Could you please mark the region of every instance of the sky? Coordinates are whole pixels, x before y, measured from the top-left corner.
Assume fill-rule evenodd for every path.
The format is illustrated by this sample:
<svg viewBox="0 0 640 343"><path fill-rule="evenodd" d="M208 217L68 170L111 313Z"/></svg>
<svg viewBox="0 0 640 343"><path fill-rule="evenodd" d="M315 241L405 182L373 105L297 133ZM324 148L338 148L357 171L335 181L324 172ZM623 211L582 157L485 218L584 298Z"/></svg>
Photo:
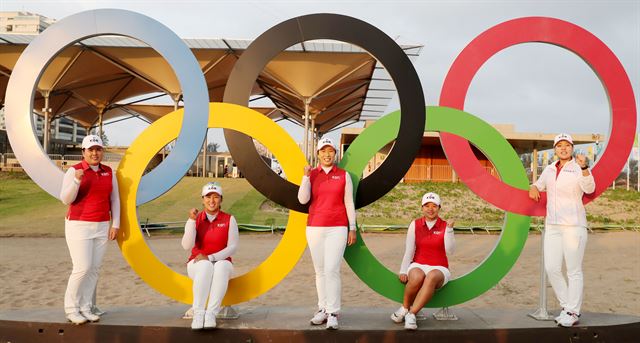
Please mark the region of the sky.
<svg viewBox="0 0 640 343"><path fill-rule="evenodd" d="M58 20L80 11L99 8L120 8L136 11L156 19L184 38L208 38L253 39L276 24L296 16L314 13L335 13L353 16L377 27L401 44L423 44L424 48L414 64L419 75L428 105L437 105L443 80L456 56L475 37L491 27L507 20L529 16L548 16L568 21L589 31L605 43L618 57L630 78L636 97L636 107L640 107L638 99L640 92L640 0L618 1L410 1L179 1L0 1L0 11L19 10L33 12ZM553 133L560 132L608 134L610 119L608 97L598 78L584 61L569 51L550 44L530 43L515 46L502 51L485 63L472 81L464 110L492 124L514 124L517 131ZM144 123L129 120L122 123L106 126L106 132L112 145L128 145L144 127ZM293 125L284 125L295 140L301 140L303 130ZM211 131L209 139L226 148L222 134ZM397 96L386 109L390 113L399 108ZM332 132L329 137L337 139L340 132Z"/></svg>

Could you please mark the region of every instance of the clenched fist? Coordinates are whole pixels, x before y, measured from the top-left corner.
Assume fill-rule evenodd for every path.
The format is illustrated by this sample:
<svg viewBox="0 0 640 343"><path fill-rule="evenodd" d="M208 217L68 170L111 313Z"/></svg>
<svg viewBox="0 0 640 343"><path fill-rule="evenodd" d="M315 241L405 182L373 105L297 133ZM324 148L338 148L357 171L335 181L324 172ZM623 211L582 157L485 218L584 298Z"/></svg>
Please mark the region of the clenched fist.
<svg viewBox="0 0 640 343"><path fill-rule="evenodd" d="M75 171L75 179L79 181L81 181L83 177L84 173L84 170L80 169L76 170Z"/></svg>
<svg viewBox="0 0 640 343"><path fill-rule="evenodd" d="M192 208L189 212L189 218L193 220L196 220L197 216L199 212L196 208Z"/></svg>

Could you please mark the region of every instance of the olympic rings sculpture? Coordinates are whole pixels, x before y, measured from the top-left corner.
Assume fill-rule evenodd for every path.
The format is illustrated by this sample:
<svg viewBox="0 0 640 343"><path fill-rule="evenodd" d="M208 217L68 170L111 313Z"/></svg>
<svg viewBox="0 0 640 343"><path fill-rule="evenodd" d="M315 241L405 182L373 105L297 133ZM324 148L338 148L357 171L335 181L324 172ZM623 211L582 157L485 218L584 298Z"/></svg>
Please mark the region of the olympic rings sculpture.
<svg viewBox="0 0 640 343"><path fill-rule="evenodd" d="M33 40L16 63L8 85L5 108L8 135L16 156L27 173L37 184L54 197L58 197L63 174L48 158L38 143L30 123L35 87L46 67L62 49L81 40L101 34L116 34L142 40L160 53L174 69L187 100L184 108L168 114L148 127L130 146L117 171L123 215L118 243L126 260L141 278L160 293L184 303L192 302L191 280L162 263L151 251L142 237L135 207L157 198L179 181L196 158L208 127L223 127L230 151L249 182L266 197L291 210L283 238L269 257L252 271L232 279L223 303L227 305L247 301L267 292L290 272L304 252L307 207L298 203L295 197L306 161L296 144L284 130L266 117L246 107L255 80L266 64L281 51L304 40L333 39L348 42L366 49L384 65L393 79L399 94L401 110L388 114L363 131L345 153L339 165L348 171L353 181L357 209L373 202L392 189L408 170L420 146L423 131L438 131L448 159L461 180L477 195L507 212L499 241L486 259L472 271L451 281L432 298L427 307L453 306L479 296L496 284L514 265L527 239L531 215L545 215L545 204L532 202L526 194L528 179L516 153L506 140L490 125L462 110L470 82L483 63L496 53L512 45L529 42L543 42L569 49L587 62L602 81L611 103L612 121L609 144L592 172L596 181L596 192L583 201L588 202L603 192L621 170L632 147L636 126L635 98L626 72L614 53L595 36L574 24L553 18L533 17L515 19L496 25L475 38L457 57L445 79L439 107L425 107L421 84L413 66L399 46L382 31L360 20L336 14L312 14L284 21L259 36L241 55L230 75L222 103L209 103L204 78L194 57L181 40L161 23L135 12L109 9L87 11L62 19ZM361 280L382 296L401 302L404 286L397 281L397 275L377 260L361 238L345 251L345 259ZM291 183L279 177L262 162L252 143L252 138L262 142L278 159ZM371 156L385 145L396 140L388 158L373 174L360 181L361 173ZM147 163L157 151L174 139L177 145L168 158L147 175L142 175ZM472 143L488 157L497 169L501 180L496 179L481 168L468 143ZM297 34L302 28L305 38Z"/></svg>

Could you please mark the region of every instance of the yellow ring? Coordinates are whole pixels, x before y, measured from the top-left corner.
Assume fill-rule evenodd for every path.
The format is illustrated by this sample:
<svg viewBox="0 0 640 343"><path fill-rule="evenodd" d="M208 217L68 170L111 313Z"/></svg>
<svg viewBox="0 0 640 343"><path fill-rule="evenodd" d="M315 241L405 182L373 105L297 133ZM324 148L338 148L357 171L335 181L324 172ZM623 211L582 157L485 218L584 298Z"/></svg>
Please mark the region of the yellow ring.
<svg viewBox="0 0 640 343"><path fill-rule="evenodd" d="M142 133L137 138L127 150L117 170L117 174L120 190L121 207L124 211L121 217L121 234L117 239L123 255L131 267L146 283L159 292L175 300L188 304L192 303L192 280L185 275L175 272L156 257L144 240L137 218L136 199L139 183L148 162L160 149L177 137L183 118L183 109L170 113L155 122ZM246 107L227 103L210 103L208 128L225 128L239 131L256 139L266 146L278 159L289 180L299 184L306 162L300 149L284 129L262 114ZM294 267L302 255L306 245L305 230L307 214L290 211L287 227L280 242L270 256L258 266L246 274L231 279L223 304L230 305L250 300L265 293L282 280Z"/></svg>

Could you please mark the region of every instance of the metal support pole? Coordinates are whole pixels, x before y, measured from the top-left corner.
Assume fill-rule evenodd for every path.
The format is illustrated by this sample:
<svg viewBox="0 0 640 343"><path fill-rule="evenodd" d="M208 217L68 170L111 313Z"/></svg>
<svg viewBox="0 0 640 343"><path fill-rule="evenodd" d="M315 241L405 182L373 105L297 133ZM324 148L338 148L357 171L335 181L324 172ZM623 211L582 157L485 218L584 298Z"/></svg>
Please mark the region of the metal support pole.
<svg viewBox="0 0 640 343"><path fill-rule="evenodd" d="M203 159L202 164L203 162L202 169L202 177L207 177L206 171L207 167L206 168L207 156L207 135L209 134L205 134L205 139L203 145Z"/></svg>
<svg viewBox="0 0 640 343"><path fill-rule="evenodd" d="M311 131L310 129L311 136L310 145L308 149L310 153L309 154L310 156L311 166L315 166L317 162L317 154L315 150L315 148L317 145L316 141L315 122L315 116L312 116L311 121Z"/></svg>
<svg viewBox="0 0 640 343"><path fill-rule="evenodd" d="M102 106L100 106L96 109L98 109L98 117L99 127L98 136L102 138L103 132L103 119L104 107Z"/></svg>
<svg viewBox="0 0 640 343"><path fill-rule="evenodd" d="M216 318L221 319L236 319L240 316L238 311L235 307L231 306L223 306L216 316Z"/></svg>
<svg viewBox="0 0 640 343"><path fill-rule="evenodd" d="M207 169L207 163L208 134L208 128L206 128L205 139L204 138L203 149L203 156L202 177L207 177L206 171ZM174 106L177 111L177 106L178 104L179 98L175 101Z"/></svg>
<svg viewBox="0 0 640 343"><path fill-rule="evenodd" d="M437 320L442 321L446 320L449 321L454 321L460 319L448 308L450 307L444 307L437 311L437 312L433 313L433 317Z"/></svg>
<svg viewBox="0 0 640 343"><path fill-rule="evenodd" d="M546 274L544 264L544 242L545 230L543 229L539 231L541 231L541 242L540 275L539 303L538 308L535 312L527 314L531 317L537 320L546 321L554 320L553 315L547 311L546 280Z"/></svg>
<svg viewBox="0 0 640 343"><path fill-rule="evenodd" d="M44 107L42 110L44 113L43 139L43 149L45 153L49 153L50 131L50 121L49 114L51 110L49 107L49 101L50 91L45 91L41 94L43 94L45 102Z"/></svg>
<svg viewBox="0 0 640 343"><path fill-rule="evenodd" d="M630 175L631 171L630 166L630 162L631 156L629 156L627 161L627 165L626 182L626 190L629 191L630 189Z"/></svg>
<svg viewBox="0 0 640 343"><path fill-rule="evenodd" d="M532 154L532 165L531 170L532 174L532 183L536 181L537 179L538 159L538 150L535 148L534 147Z"/></svg>
<svg viewBox="0 0 640 343"><path fill-rule="evenodd" d="M314 142L312 148L312 149L314 152L315 160L315 164L319 163L318 162L318 157L316 152L315 151L316 148L318 144L319 139L319 135L316 128L314 135Z"/></svg>
<svg viewBox="0 0 640 343"><path fill-rule="evenodd" d="M308 146L309 130L309 108L310 98L304 98L304 106L305 110L304 119L304 125L303 146L303 152L308 163L310 163Z"/></svg>

